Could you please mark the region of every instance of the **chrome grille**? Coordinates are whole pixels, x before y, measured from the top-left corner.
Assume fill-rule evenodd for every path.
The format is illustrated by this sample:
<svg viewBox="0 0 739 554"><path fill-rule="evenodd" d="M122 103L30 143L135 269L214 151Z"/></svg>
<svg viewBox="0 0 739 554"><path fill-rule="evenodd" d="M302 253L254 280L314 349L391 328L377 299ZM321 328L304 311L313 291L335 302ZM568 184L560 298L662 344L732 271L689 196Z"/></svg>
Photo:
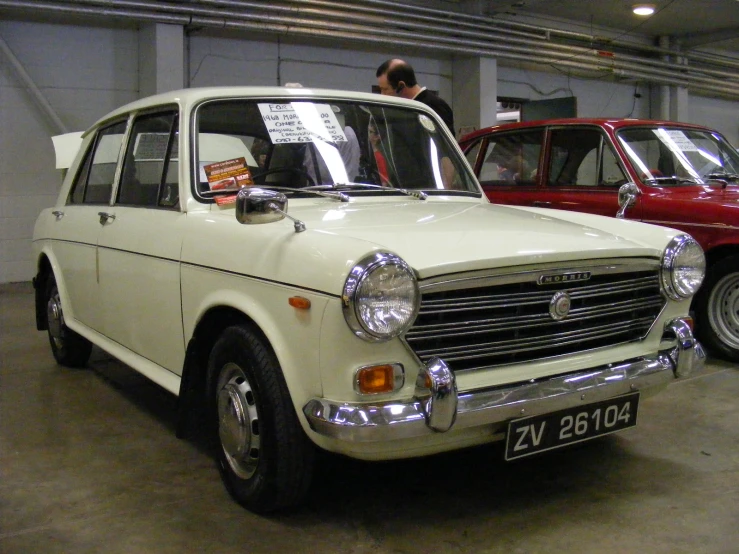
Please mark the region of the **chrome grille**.
<svg viewBox="0 0 739 554"><path fill-rule="evenodd" d="M503 275L466 278L421 285L422 296L419 314L413 326L405 336L405 340L424 363L436 355L456 371L534 360L589 350L643 339L666 303L660 291L659 269L657 263L638 261L633 263L616 263L582 269L566 267ZM570 295L571 305L568 317L556 322L549 313L550 302L557 291L565 291ZM541 275L585 271L592 273L589 280L551 284L537 284Z"/></svg>

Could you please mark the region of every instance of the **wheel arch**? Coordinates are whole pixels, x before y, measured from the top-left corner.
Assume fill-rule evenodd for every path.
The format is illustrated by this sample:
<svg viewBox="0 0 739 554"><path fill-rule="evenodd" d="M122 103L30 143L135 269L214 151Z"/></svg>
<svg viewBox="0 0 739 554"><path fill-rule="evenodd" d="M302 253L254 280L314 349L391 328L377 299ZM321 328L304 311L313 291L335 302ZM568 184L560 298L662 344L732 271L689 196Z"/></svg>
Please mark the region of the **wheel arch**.
<svg viewBox="0 0 739 554"><path fill-rule="evenodd" d="M35 307L36 327L38 331L48 330L48 325L46 309L46 285L49 275L53 273L53 270L51 262L46 254L42 253L39 257L37 265L37 271L36 275L33 279L33 285L35 293Z"/></svg>
<svg viewBox="0 0 739 554"><path fill-rule="evenodd" d="M707 269L724 259L733 256L739 256L739 244L723 244L715 247L711 248L705 252L707 267Z"/></svg>
<svg viewBox="0 0 739 554"><path fill-rule="evenodd" d="M213 347L218 338L226 328L235 325L248 325L264 339L266 344L270 345L259 326L243 312L231 306L220 305L212 307L205 312L197 323L187 345L178 401L177 435L181 437L189 435L193 427L205 412L207 372L208 358Z"/></svg>

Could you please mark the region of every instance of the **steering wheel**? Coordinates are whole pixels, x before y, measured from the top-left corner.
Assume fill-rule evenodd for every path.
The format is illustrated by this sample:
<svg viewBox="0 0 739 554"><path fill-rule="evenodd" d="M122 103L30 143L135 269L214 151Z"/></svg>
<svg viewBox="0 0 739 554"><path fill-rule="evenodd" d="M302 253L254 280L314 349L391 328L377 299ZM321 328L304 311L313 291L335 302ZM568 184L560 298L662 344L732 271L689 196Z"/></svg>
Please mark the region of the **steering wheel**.
<svg viewBox="0 0 739 554"><path fill-rule="evenodd" d="M264 183L264 178L269 175L280 173L291 173L306 178L310 186L316 185L315 181L308 172L301 168L284 166L269 169L260 173L252 175L252 178L256 184L258 179L262 179L262 183Z"/></svg>

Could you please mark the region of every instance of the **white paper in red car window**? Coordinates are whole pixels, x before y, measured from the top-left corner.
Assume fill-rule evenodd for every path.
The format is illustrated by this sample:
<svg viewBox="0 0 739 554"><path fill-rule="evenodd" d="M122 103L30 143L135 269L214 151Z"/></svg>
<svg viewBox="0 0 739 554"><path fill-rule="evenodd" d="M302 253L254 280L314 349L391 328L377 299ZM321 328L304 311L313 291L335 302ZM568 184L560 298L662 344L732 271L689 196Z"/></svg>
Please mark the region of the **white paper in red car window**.
<svg viewBox="0 0 739 554"><path fill-rule="evenodd" d="M347 140L331 105L325 104L316 104L309 102L292 102L290 103L260 103L259 108L269 135L273 144L290 143L302 143L318 141L331 142L342 142Z"/></svg>
<svg viewBox="0 0 739 554"><path fill-rule="evenodd" d="M698 151L698 147L680 130L657 129L653 132L665 139L665 141L670 149L675 149L680 152Z"/></svg>

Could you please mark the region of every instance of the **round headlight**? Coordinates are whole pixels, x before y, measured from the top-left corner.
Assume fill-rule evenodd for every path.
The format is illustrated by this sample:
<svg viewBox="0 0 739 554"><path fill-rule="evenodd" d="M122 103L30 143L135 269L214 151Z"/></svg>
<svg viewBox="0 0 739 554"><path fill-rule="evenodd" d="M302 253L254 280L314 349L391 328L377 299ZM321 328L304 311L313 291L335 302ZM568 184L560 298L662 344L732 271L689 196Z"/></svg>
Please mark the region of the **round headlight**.
<svg viewBox="0 0 739 554"><path fill-rule="evenodd" d="M410 267L400 257L387 253L375 253L359 262L351 271L344 287L343 299L345 320L355 334L369 341L379 341L388 340L405 332L412 324L418 312L419 296L416 278Z"/></svg>
<svg viewBox="0 0 739 554"><path fill-rule="evenodd" d="M695 294L703 281L706 265L704 253L699 244L691 237L687 235L679 235L672 239L665 250L662 261L662 284L665 294L672 299L679 300L688 298Z"/></svg>

